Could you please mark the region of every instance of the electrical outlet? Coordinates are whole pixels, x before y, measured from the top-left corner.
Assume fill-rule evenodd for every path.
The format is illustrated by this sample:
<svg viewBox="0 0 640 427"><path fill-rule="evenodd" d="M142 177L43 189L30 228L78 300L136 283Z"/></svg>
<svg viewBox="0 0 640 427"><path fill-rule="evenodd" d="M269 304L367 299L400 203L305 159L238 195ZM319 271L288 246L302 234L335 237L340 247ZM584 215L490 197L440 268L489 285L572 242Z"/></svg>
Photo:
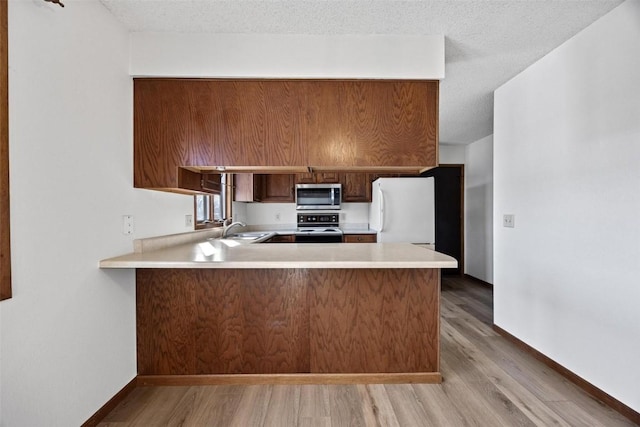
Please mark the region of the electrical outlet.
<svg viewBox="0 0 640 427"><path fill-rule="evenodd" d="M185 227L193 227L193 215L189 214L185 215Z"/></svg>
<svg viewBox="0 0 640 427"><path fill-rule="evenodd" d="M123 215L122 220L123 218L123 222L122 227L123 225L122 231L124 235L129 235L133 234L134 228L134 219L133 215Z"/></svg>
<svg viewBox="0 0 640 427"><path fill-rule="evenodd" d="M515 226L515 215L513 214L504 214L503 217L503 227L514 228Z"/></svg>

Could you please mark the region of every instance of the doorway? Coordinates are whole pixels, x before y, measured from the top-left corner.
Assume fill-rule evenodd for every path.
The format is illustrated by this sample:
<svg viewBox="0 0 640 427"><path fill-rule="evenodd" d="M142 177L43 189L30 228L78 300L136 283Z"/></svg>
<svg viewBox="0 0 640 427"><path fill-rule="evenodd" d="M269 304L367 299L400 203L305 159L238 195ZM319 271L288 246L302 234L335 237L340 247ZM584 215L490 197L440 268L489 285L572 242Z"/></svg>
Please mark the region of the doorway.
<svg viewBox="0 0 640 427"><path fill-rule="evenodd" d="M458 164L443 164L438 167L425 172L421 176L434 177L435 191L435 229L436 251L452 256L458 261L458 268L442 269L442 273L448 275L462 275L464 271L464 223L463 219L464 205L464 165Z"/></svg>

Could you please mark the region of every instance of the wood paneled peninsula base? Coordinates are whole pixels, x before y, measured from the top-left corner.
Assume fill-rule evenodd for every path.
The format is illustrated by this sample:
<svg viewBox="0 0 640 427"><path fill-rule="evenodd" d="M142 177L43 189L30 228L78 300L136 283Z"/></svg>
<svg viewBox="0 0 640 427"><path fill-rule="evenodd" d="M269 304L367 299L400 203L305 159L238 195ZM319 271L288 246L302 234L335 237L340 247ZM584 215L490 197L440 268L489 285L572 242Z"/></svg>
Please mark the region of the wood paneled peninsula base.
<svg viewBox="0 0 640 427"><path fill-rule="evenodd" d="M439 361L439 322L440 268L456 267L455 259L428 249L408 244L369 243L357 244L256 244L228 246L215 240L126 255L101 261L100 268L137 268L137 351L139 380L148 384L286 383L440 382Z"/></svg>

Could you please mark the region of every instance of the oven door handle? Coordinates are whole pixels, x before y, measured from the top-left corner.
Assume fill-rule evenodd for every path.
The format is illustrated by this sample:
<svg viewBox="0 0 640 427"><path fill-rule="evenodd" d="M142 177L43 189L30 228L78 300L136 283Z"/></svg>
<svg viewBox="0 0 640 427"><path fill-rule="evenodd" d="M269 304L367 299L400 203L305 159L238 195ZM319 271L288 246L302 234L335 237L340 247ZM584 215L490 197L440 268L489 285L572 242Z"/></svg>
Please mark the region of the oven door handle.
<svg viewBox="0 0 640 427"><path fill-rule="evenodd" d="M385 207L384 192L379 186L380 204L380 208L379 212L380 216L379 215L380 224L380 228L379 232L383 232L384 230Z"/></svg>

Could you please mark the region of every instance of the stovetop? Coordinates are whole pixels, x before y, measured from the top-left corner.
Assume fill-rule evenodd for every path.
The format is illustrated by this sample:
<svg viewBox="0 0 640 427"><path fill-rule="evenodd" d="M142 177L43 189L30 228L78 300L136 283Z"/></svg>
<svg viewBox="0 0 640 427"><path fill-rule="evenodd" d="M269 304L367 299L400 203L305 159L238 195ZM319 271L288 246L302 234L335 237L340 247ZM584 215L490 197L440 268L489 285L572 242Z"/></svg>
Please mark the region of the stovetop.
<svg viewBox="0 0 640 427"><path fill-rule="evenodd" d="M336 227L298 227L295 233L297 235L343 235L343 231Z"/></svg>

